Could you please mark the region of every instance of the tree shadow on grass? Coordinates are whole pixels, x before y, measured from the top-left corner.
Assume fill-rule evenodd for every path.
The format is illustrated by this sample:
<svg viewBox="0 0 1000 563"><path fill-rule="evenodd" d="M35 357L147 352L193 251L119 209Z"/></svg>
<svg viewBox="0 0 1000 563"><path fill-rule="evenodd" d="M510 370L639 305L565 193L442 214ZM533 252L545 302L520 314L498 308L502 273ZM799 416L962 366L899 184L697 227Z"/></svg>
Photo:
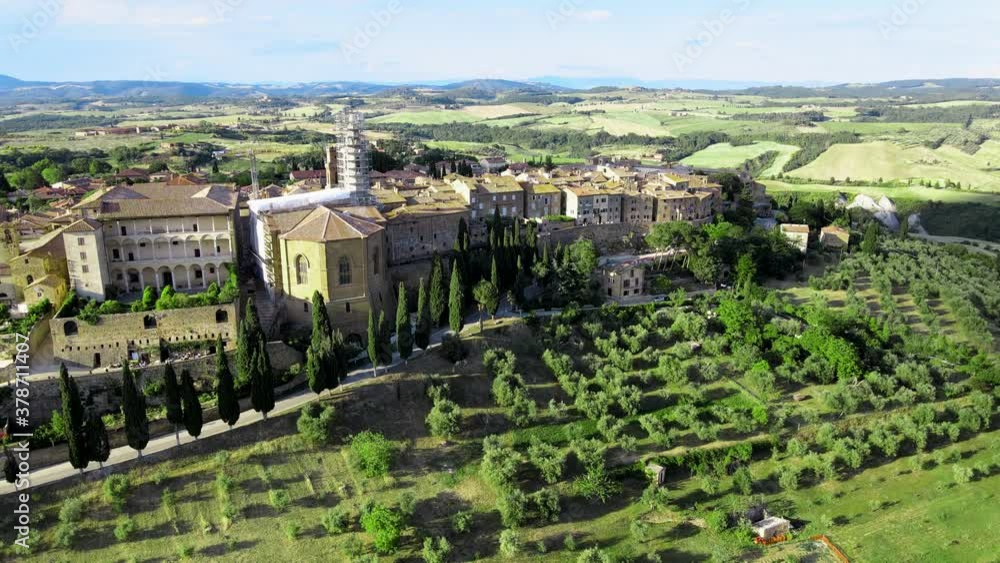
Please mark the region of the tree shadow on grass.
<svg viewBox="0 0 1000 563"><path fill-rule="evenodd" d="M209 558L209 560L217 560L227 555L254 548L260 542L257 540L245 540L236 542L231 545L225 542L212 545L201 549L199 553L204 556Z"/></svg>

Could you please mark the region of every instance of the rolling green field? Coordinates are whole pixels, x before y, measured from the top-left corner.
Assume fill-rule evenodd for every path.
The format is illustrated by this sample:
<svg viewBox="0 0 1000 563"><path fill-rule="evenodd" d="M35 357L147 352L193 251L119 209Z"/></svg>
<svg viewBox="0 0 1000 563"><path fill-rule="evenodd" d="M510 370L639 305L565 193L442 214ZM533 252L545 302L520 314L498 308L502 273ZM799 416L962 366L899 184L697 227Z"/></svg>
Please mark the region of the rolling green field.
<svg viewBox="0 0 1000 563"><path fill-rule="evenodd" d="M866 194L877 198L884 195L896 200L922 201L926 202L937 201L945 203L976 203L996 206L1000 206L1000 194L995 194L979 192L938 189L916 186L898 187L890 188L874 186L859 186L816 184L791 184L775 180L762 180L769 193L775 193L828 194L832 196L842 192L848 194Z"/></svg>
<svg viewBox="0 0 1000 563"><path fill-rule="evenodd" d="M770 142L759 142L751 145L737 146L735 147L728 143L716 144L681 161L683 164L694 167L719 168L735 168L749 160L771 151L776 151L781 154L775 161L762 175L766 176L779 173L795 153L799 151L799 147Z"/></svg>
<svg viewBox="0 0 1000 563"><path fill-rule="evenodd" d="M966 155L950 147L934 150L922 146L907 148L888 142L877 142L849 145L835 145L810 164L788 173L793 176L802 178L823 179L829 178L876 181L880 179L947 181L961 182L963 187L985 192L1000 192L1000 175L989 169L1000 162L996 157L998 141L990 141L975 155Z"/></svg>

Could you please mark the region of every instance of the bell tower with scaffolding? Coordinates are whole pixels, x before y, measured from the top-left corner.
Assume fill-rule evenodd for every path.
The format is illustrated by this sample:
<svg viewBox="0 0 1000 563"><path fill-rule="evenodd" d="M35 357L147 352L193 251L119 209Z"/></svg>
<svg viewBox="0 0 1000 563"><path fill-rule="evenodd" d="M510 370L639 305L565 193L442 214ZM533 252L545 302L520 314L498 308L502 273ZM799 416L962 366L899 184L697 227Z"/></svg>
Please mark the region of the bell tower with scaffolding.
<svg viewBox="0 0 1000 563"><path fill-rule="evenodd" d="M371 192L369 145L364 133L365 121L363 114L345 109L336 119L336 129L337 139L335 163L327 162L331 167L335 164L337 186L352 193L352 205L363 206L376 205L377 201ZM327 161L333 160L331 155Z"/></svg>

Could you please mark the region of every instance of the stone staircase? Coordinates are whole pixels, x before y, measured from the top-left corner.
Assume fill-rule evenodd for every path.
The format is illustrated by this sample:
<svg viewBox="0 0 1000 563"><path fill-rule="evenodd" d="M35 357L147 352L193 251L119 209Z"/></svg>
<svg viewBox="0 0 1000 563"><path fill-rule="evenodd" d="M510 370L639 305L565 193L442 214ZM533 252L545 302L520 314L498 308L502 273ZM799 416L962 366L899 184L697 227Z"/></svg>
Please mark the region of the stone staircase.
<svg viewBox="0 0 1000 563"><path fill-rule="evenodd" d="M274 338L279 325L279 308L268 298L266 293L262 294L258 293L255 298L255 303L263 332L268 339Z"/></svg>

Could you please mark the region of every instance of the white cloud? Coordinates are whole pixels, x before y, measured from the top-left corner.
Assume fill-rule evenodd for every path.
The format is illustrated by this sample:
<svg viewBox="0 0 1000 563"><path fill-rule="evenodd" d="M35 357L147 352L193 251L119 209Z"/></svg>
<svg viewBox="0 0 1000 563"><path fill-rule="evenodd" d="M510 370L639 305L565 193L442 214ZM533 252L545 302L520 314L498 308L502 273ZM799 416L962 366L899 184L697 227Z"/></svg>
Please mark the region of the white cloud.
<svg viewBox="0 0 1000 563"><path fill-rule="evenodd" d="M580 12L576 17L581 21L589 23L595 23L605 21L611 18L612 14L609 10L597 9L596 10L592 10Z"/></svg>

